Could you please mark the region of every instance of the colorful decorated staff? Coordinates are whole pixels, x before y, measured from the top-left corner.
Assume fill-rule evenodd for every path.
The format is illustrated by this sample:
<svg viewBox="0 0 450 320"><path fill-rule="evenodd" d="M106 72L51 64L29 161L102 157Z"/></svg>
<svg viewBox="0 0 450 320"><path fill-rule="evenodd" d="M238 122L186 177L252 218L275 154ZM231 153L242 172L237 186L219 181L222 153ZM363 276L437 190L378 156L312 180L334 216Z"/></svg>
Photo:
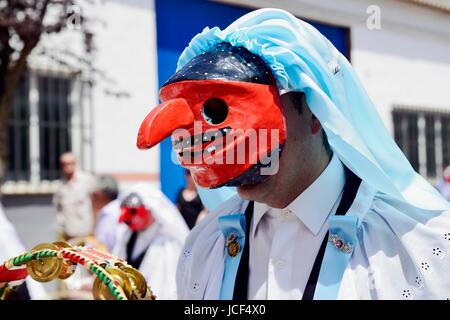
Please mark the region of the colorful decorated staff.
<svg viewBox="0 0 450 320"><path fill-rule="evenodd" d="M69 278L75 271L77 265L83 266L97 276L93 286L93 295L95 299L104 300L151 300L156 298L143 277L138 271L127 264L124 260L118 259L95 249L81 246L73 247L63 242L55 242L53 243L43 243L36 246L31 251L10 259L3 263L0 267L0 299L5 299L9 297L13 288L23 283L28 275L38 282L48 282L57 279L63 280Z"/></svg>

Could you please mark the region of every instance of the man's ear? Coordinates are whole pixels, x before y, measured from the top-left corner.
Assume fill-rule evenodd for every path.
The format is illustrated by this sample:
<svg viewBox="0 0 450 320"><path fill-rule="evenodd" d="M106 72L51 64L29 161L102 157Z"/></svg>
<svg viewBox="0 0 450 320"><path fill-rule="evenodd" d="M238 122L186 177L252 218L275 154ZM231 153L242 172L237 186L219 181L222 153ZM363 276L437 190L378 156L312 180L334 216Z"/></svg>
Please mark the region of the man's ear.
<svg viewBox="0 0 450 320"><path fill-rule="evenodd" d="M311 111L307 103L306 99L306 95L302 92L295 92L296 96L300 101L301 110L302 112L301 113L308 118L311 117L310 122L311 129L311 133L314 135L318 134L321 130L321 126L320 122L316 117Z"/></svg>
<svg viewBox="0 0 450 320"><path fill-rule="evenodd" d="M319 133L321 128L321 126L320 122L313 113L312 115L311 124L311 133L314 135Z"/></svg>

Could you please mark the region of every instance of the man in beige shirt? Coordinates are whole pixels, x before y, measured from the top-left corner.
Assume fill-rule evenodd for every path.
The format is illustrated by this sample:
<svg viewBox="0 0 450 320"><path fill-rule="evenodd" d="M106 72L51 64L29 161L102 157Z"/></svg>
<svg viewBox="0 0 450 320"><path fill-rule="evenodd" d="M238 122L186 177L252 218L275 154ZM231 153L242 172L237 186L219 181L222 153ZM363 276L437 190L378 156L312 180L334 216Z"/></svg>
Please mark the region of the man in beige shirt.
<svg viewBox="0 0 450 320"><path fill-rule="evenodd" d="M75 156L71 153L64 153L60 158L60 162L64 176L61 184L54 196L53 201L56 207L56 216L57 230L61 239L66 241L72 238L85 237L92 234L93 230L93 220L92 207L90 199L90 194L93 183L93 177L88 174L78 170Z"/></svg>

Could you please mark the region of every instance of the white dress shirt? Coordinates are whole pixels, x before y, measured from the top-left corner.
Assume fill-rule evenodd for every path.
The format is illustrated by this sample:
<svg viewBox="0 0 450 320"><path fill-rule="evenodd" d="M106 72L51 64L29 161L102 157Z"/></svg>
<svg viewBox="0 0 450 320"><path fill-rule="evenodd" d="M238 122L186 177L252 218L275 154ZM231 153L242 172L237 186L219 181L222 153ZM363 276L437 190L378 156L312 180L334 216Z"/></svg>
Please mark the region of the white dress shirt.
<svg viewBox="0 0 450 320"><path fill-rule="evenodd" d="M450 211L424 210L379 191L363 180L352 204L345 215L357 217L357 240L340 284L337 299L450 299ZM288 207L293 212L288 224L275 215L281 210L260 210L256 204L250 250L249 299L261 298L274 299L301 298L314 261L328 226L328 218L338 205L343 183L341 165L335 158L317 180ZM202 220L190 232L178 265L177 276L178 299L219 299L224 272L225 238L218 224L219 217L230 215L242 215L249 203L235 196L224 203ZM332 261L327 261L329 268Z"/></svg>
<svg viewBox="0 0 450 320"><path fill-rule="evenodd" d="M330 213L335 211L339 203L345 182L345 175L344 168L338 157L333 156L331 161L319 177L302 193L284 209L275 209L261 203L255 202L253 218L251 228L249 270L249 284L248 299L301 299L317 254L328 229L327 222Z"/></svg>

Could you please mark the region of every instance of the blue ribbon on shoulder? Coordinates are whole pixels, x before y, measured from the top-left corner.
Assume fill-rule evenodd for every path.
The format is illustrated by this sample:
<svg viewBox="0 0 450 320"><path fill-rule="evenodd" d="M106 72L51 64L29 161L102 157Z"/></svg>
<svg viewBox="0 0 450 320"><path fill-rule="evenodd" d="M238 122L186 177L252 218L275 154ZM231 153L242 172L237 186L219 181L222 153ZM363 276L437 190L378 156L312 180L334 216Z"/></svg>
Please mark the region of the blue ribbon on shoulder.
<svg viewBox="0 0 450 320"><path fill-rule="evenodd" d="M221 230L225 239L225 265L220 296L220 300L232 300L233 298L234 287L239 264L245 244L245 237L246 223L245 214L234 214L219 217L218 222ZM232 256L228 253L227 242L228 239L232 239L239 244L239 249L236 255Z"/></svg>
<svg viewBox="0 0 450 320"><path fill-rule="evenodd" d="M357 243L357 238L358 218L354 216L348 215L344 216L340 215L330 217L329 224L329 236L315 292L314 296L314 300L333 300L337 299L342 279L354 249Z"/></svg>

